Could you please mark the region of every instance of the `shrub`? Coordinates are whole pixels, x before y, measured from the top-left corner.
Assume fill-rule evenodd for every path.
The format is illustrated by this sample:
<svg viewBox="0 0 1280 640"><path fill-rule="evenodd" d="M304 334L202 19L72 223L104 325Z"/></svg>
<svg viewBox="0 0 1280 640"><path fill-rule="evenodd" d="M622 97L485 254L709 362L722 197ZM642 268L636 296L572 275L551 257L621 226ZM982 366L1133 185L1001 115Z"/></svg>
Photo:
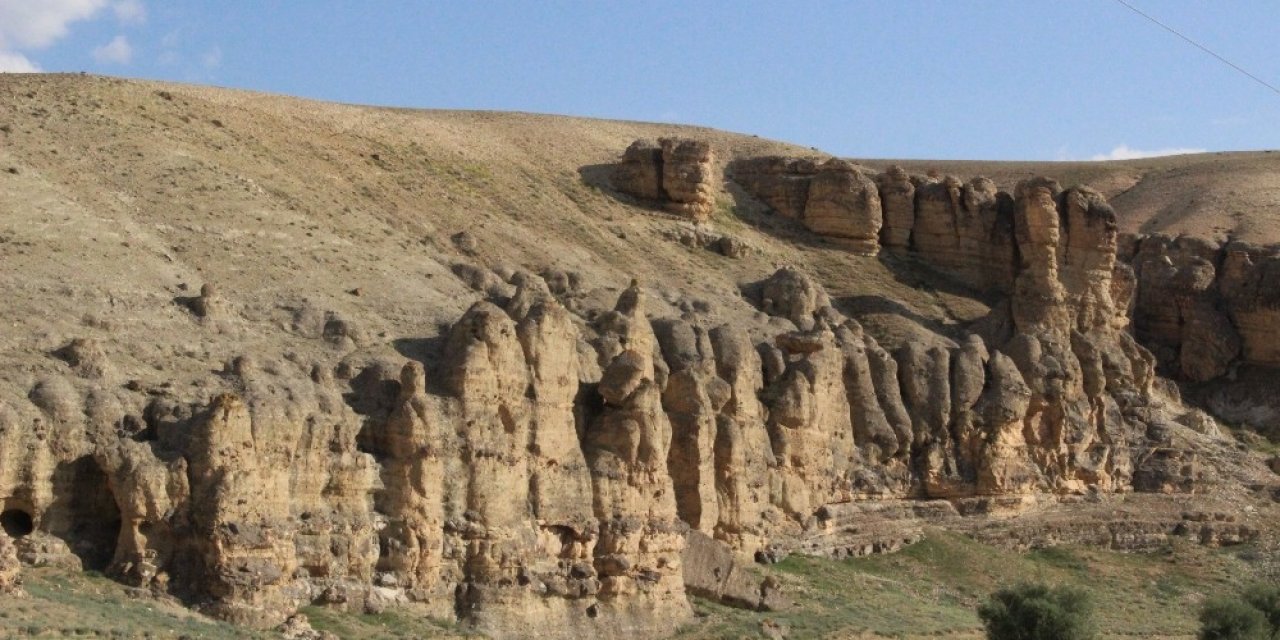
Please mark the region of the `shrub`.
<svg viewBox="0 0 1280 640"><path fill-rule="evenodd" d="M1041 584L1023 583L997 591L977 610L990 640L1083 640L1095 637L1091 617L1091 607L1086 593L1081 590L1068 587L1051 587Z"/></svg>
<svg viewBox="0 0 1280 640"><path fill-rule="evenodd" d="M1271 638L1280 640L1280 585L1258 584L1246 590L1243 596L1244 601L1261 612L1267 621Z"/></svg>
<svg viewBox="0 0 1280 640"><path fill-rule="evenodd" d="M1198 636L1201 640L1266 640L1270 635L1267 620L1262 611L1241 600L1229 598L1215 598L1207 601L1202 608L1199 616L1201 627Z"/></svg>

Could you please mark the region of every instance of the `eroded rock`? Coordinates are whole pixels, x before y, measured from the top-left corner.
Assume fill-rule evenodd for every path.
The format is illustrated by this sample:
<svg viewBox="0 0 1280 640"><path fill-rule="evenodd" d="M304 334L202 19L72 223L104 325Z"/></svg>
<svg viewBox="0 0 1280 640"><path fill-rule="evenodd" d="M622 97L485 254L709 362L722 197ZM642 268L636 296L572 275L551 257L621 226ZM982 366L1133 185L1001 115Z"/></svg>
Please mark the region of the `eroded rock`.
<svg viewBox="0 0 1280 640"><path fill-rule="evenodd" d="M696 221L706 221L714 210L716 190L714 155L708 142L684 138L662 138L655 143L648 140L637 140L627 148L620 163L614 166L611 182L616 190Z"/></svg>

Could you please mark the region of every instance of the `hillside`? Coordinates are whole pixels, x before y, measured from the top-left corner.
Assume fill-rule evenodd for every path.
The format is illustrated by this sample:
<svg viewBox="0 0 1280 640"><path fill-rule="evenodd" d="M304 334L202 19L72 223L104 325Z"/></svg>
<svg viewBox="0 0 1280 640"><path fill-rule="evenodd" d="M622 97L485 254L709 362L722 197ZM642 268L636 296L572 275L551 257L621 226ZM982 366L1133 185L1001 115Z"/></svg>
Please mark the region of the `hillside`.
<svg viewBox="0 0 1280 640"><path fill-rule="evenodd" d="M1109 163L842 161L805 147L701 128L526 114L450 112L339 105L240 91L82 75L0 75L0 588L6 552L33 572L41 598L55 599L56 572L97 571L168 608L144 621L182 619L177 603L242 626L273 629L301 606L321 626L357 629L360 614L458 623L481 634L694 636L713 599L751 608L789 607L787 594L821 590L814 603L841 596L818 588L808 556L842 558L893 551L959 531L1028 574L1017 552L1063 543L1120 552L1244 545L1259 557L1255 577L1275 576L1280 478L1271 446L1257 436L1240 443L1204 409L1228 417L1213 399L1228 398L1241 371L1251 382L1231 426L1280 424L1265 392L1280 356L1271 346L1273 250L1280 243L1280 159L1270 153L1210 154ZM973 617L944 602L938 629L973 633ZM661 199L624 189L621 170L657 179ZM692 181L694 215L661 200L677 193L675 180ZM905 209L911 227L902 246L887 244ZM755 627L758 619L716 612L717 623ZM1197 241L1135 238L1125 233L1188 235ZM69 580L95 593L116 594L101 582Z"/></svg>

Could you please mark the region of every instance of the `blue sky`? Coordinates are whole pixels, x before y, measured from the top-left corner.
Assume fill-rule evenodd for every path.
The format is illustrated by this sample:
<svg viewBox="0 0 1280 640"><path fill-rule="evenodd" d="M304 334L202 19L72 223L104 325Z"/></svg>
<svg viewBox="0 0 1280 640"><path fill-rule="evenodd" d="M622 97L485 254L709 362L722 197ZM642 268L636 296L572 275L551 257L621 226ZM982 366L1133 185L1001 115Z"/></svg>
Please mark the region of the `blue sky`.
<svg viewBox="0 0 1280 640"><path fill-rule="evenodd" d="M307 0L0 0L0 69L90 72L246 88L337 101L417 107L513 110L705 125L781 139L856 157L1016 159L1082 159L1184 150L1238 150L1280 147L1280 96L1110 0L1032 0L785 2L642 2ZM1280 3L1273 0L1127 0L1275 86L1280 83Z"/></svg>

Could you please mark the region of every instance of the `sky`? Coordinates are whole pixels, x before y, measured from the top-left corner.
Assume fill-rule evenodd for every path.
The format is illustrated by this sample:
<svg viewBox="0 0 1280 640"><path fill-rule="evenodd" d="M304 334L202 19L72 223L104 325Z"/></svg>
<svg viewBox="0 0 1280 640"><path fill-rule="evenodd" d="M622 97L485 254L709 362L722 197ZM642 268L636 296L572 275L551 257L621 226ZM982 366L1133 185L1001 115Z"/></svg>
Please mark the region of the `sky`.
<svg viewBox="0 0 1280 640"><path fill-rule="evenodd" d="M1108 159L1183 152L1280 148L1280 95L1129 10L1118 0L1008 0L684 1L287 0L0 0L0 71L76 71L242 88L343 102L411 107L521 111L701 125L784 140L851 157L1022 160ZM1125 0L1271 85L1280 87L1280 3L1275 0Z"/></svg>

